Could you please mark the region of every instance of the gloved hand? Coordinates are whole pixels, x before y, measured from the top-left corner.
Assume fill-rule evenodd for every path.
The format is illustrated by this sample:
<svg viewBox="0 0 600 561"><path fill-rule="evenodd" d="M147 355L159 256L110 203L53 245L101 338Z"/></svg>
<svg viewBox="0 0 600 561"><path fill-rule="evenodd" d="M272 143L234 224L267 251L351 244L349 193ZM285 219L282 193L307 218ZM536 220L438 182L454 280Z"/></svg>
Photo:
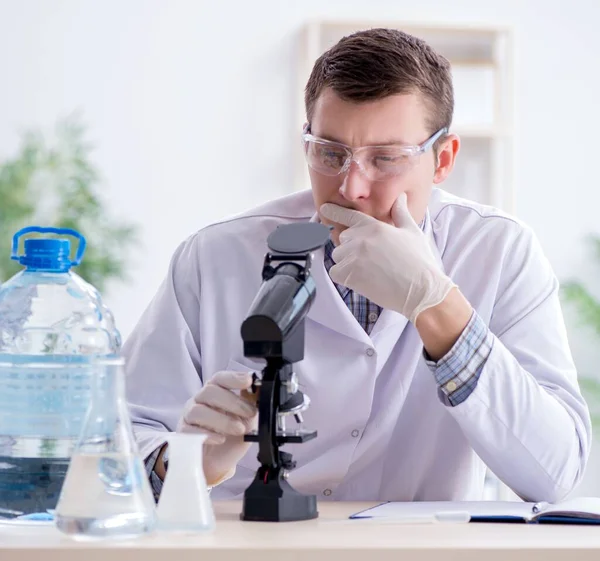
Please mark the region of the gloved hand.
<svg viewBox="0 0 600 561"><path fill-rule="evenodd" d="M257 428L258 418L255 395L248 391L252 383L252 374L244 372L220 371L215 374L194 397L187 401L176 432L200 432L208 435L204 448L204 470L208 486L217 485L233 476L238 462L245 454L252 444L243 440L244 434ZM239 396L233 392L240 390Z"/></svg>
<svg viewBox="0 0 600 561"><path fill-rule="evenodd" d="M333 250L332 257L336 264L329 270L332 280L355 291L384 308L399 312L414 323L421 312L442 302L455 284L442 271L427 237L413 219L407 207L406 194L402 194L394 204L391 214L394 225L387 224L361 212L329 203L320 206L320 214L326 219L347 227L339 236L340 244Z"/></svg>

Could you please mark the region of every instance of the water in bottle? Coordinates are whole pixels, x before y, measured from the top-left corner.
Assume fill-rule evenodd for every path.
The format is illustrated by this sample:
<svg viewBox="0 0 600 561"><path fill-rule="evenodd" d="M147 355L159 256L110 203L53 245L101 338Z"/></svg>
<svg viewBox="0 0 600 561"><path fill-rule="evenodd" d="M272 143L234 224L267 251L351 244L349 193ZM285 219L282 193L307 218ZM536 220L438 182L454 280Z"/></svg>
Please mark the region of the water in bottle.
<svg viewBox="0 0 600 561"><path fill-rule="evenodd" d="M120 351L121 340L111 313L104 304L97 290L71 270L80 263L85 249L85 238L75 230L51 228L29 227L17 232L13 238L12 257L23 265L24 269L0 286L0 519L9 519L34 513L43 513L55 508L90 399L90 381L94 371L101 369L102 359L113 359ZM71 245L67 236L74 236L79 242L75 258L71 261ZM19 256L19 239L31 233L38 237L23 240L24 252Z"/></svg>

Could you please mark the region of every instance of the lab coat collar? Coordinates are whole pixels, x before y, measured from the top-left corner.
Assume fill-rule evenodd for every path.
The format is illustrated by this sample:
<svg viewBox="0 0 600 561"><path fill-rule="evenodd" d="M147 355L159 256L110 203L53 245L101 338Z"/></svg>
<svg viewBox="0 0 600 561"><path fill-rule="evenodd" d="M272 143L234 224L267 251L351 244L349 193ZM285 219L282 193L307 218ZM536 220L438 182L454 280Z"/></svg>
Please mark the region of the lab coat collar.
<svg viewBox="0 0 600 561"><path fill-rule="evenodd" d="M425 215L422 229L428 240L434 256L441 270L445 273L445 267L442 258L442 251L438 244L439 240L437 238L435 234L434 225L431 217L429 208L427 208Z"/></svg>

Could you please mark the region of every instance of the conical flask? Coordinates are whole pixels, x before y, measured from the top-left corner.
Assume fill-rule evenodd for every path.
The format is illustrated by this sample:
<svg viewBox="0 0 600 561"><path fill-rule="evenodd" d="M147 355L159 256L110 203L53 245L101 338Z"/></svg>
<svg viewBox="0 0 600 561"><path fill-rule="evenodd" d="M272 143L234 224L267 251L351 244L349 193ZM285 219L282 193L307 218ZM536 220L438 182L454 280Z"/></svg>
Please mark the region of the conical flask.
<svg viewBox="0 0 600 561"><path fill-rule="evenodd" d="M156 508L153 496L134 437L125 399L124 384L124 360L119 358L96 362L92 379L92 396L80 437L73 453L56 509L56 524L59 530L76 538L84 539L103 538L129 538L145 534L153 530L156 523Z"/></svg>
<svg viewBox="0 0 600 561"><path fill-rule="evenodd" d="M161 531L190 533L209 532L215 528L215 519L203 468L203 445L207 437L200 433L170 433L167 438L169 453L169 462L157 509L158 521L158 527Z"/></svg>

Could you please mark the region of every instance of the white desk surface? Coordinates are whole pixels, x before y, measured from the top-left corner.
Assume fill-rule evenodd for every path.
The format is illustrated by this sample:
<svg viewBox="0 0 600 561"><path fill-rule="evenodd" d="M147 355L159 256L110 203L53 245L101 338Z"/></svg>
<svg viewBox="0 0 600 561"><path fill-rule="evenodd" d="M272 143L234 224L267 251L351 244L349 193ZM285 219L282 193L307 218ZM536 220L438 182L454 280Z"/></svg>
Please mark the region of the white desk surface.
<svg viewBox="0 0 600 561"><path fill-rule="evenodd" d="M214 502L217 519L216 531L205 535L173 535L157 533L133 540L118 542L77 542L64 536L53 527L10 529L0 525L0 561L145 561L268 560L286 561L290 560L319 561L332 556L336 559L368 561L384 560L407 561L411 560L462 561L580 561L600 561L600 526L459 523L405 524L347 519L350 514L371 507L374 503L319 502L319 518L307 521L279 523L245 522L238 519L242 503L235 501Z"/></svg>

